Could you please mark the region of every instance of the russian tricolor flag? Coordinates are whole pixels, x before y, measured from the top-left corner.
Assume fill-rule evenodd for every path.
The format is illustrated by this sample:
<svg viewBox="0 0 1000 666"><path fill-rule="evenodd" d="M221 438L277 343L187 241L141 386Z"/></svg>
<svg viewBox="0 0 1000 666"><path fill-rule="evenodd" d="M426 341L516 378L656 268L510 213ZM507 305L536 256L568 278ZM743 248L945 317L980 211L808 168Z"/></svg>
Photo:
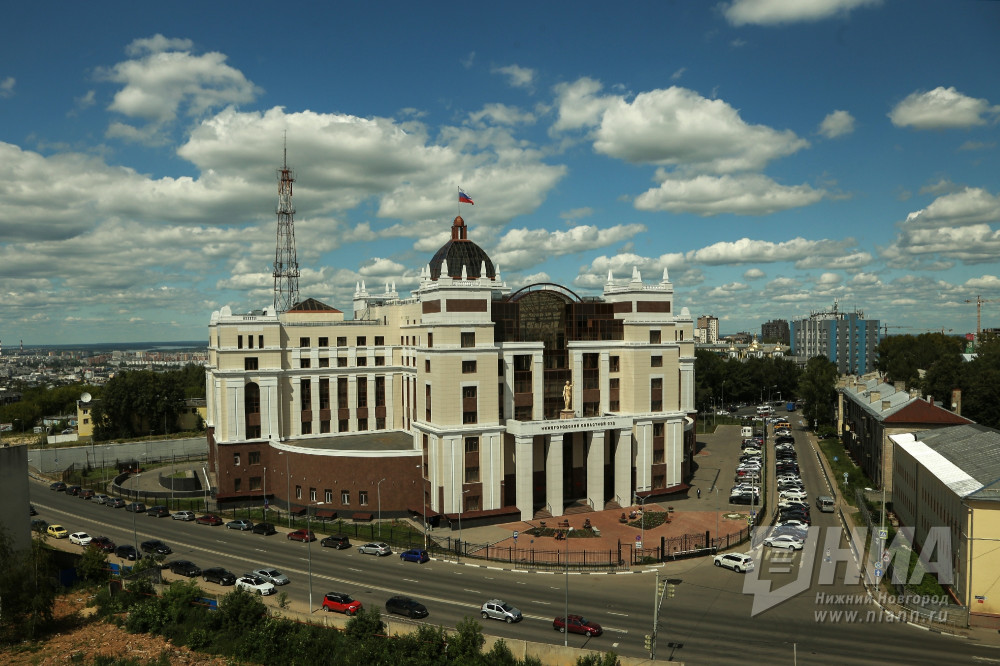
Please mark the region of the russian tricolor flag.
<svg viewBox="0 0 1000 666"><path fill-rule="evenodd" d="M466 203L474 205L473 200L459 187L458 193L458 197L459 203Z"/></svg>

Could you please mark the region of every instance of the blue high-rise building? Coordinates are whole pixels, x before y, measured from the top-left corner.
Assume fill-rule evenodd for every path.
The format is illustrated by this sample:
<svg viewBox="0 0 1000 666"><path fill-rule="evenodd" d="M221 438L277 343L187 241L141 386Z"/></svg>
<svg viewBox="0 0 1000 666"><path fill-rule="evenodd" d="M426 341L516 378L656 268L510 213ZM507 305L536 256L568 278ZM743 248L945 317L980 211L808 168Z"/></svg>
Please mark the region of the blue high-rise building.
<svg viewBox="0 0 1000 666"><path fill-rule="evenodd" d="M877 347L879 340L879 320L865 319L862 311L840 312L835 301L832 311L812 312L808 318L791 322L791 354L804 365L812 357L823 356L837 365L838 373L842 375L850 374L863 375L876 369Z"/></svg>

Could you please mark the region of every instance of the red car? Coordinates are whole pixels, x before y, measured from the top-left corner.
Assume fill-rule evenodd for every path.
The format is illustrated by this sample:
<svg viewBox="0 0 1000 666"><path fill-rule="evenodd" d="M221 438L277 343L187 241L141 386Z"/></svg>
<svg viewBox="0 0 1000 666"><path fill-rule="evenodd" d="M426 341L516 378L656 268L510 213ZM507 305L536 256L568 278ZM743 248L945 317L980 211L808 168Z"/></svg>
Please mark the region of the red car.
<svg viewBox="0 0 1000 666"><path fill-rule="evenodd" d="M92 537L91 541L88 545L90 548L99 549L109 553L114 552L116 545L110 538L103 536Z"/></svg>
<svg viewBox="0 0 1000 666"><path fill-rule="evenodd" d="M341 593L332 592L325 595L322 604L323 611L332 611L344 613L348 615L353 615L361 609L362 605L360 601L355 600L349 595Z"/></svg>
<svg viewBox="0 0 1000 666"><path fill-rule="evenodd" d="M316 540L316 535L310 530L301 529L288 533L287 538L290 540L296 540L302 542L310 542Z"/></svg>
<svg viewBox="0 0 1000 666"><path fill-rule="evenodd" d="M584 634L588 637L601 635L603 631L602 627L598 624L587 620L583 617L578 615L568 615L568 624L563 617L556 617L553 621L553 628L558 630L563 633L568 629L572 633Z"/></svg>
<svg viewBox="0 0 1000 666"><path fill-rule="evenodd" d="M204 524L214 526L222 525L224 521L219 516L212 514L206 514L196 518L195 522L200 524Z"/></svg>

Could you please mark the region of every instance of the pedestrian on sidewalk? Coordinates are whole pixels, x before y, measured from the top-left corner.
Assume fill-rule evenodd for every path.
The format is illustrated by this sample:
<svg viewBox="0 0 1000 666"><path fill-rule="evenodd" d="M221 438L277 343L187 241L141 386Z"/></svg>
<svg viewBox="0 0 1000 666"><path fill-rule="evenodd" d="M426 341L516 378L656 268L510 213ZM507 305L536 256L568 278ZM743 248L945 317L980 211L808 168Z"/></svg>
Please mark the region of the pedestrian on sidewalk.
<svg viewBox="0 0 1000 666"><path fill-rule="evenodd" d="M699 488L697 488L697 497L700 501L701 493L701 489Z"/></svg>

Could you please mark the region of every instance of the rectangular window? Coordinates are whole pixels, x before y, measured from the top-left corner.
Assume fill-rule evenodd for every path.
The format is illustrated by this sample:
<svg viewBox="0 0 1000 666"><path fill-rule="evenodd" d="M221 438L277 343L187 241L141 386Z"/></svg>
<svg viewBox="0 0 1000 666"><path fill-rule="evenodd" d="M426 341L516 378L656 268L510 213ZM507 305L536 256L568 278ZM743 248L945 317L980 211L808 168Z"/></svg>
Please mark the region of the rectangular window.
<svg viewBox="0 0 1000 666"><path fill-rule="evenodd" d="M359 418L358 421L358 431L363 432L368 431L369 427L369 420L366 418Z"/></svg>
<svg viewBox="0 0 1000 666"><path fill-rule="evenodd" d="M233 462L234 466L240 466L241 464L241 457L240 453L234 453L233 456Z"/></svg>
<svg viewBox="0 0 1000 666"><path fill-rule="evenodd" d="M384 366L385 364L385 357L383 356L376 356L374 360L375 360L375 366Z"/></svg>
<svg viewBox="0 0 1000 666"><path fill-rule="evenodd" d="M338 432L349 432L349 421L346 419L338 419Z"/></svg>
<svg viewBox="0 0 1000 666"><path fill-rule="evenodd" d="M264 346L264 337L262 334L258 336L258 348L263 348Z"/></svg>
<svg viewBox="0 0 1000 666"><path fill-rule="evenodd" d="M465 483L478 483L480 480L480 470L479 466L470 466L465 468Z"/></svg>
<svg viewBox="0 0 1000 666"><path fill-rule="evenodd" d="M257 465L261 464L261 456L260 451L251 451L248 455L248 463L251 465Z"/></svg>
<svg viewBox="0 0 1000 666"><path fill-rule="evenodd" d="M428 342L427 346L430 348L434 347L433 346L433 333L428 332L427 337L428 335Z"/></svg>
<svg viewBox="0 0 1000 666"><path fill-rule="evenodd" d="M253 349L253 336L248 334L247 339L248 347L249 349Z"/></svg>
<svg viewBox="0 0 1000 666"><path fill-rule="evenodd" d="M663 363L663 357L659 355L651 357L651 367L662 367Z"/></svg>
<svg viewBox="0 0 1000 666"><path fill-rule="evenodd" d="M337 367L347 367L347 361L348 359L344 357L338 357L337 360Z"/></svg>
<svg viewBox="0 0 1000 666"><path fill-rule="evenodd" d="M321 378L319 381L319 409L325 410L330 408L330 382L329 378Z"/></svg>
<svg viewBox="0 0 1000 666"><path fill-rule="evenodd" d="M473 386L467 386L462 388L463 402L463 424L471 424L479 422L477 412L478 408L477 403L477 388Z"/></svg>
<svg viewBox="0 0 1000 666"><path fill-rule="evenodd" d="M262 486L262 477L249 477L249 491L260 491Z"/></svg>
<svg viewBox="0 0 1000 666"><path fill-rule="evenodd" d="M300 337L299 343L299 347L302 348L306 348L310 347L310 338L308 337Z"/></svg>
<svg viewBox="0 0 1000 666"><path fill-rule="evenodd" d="M345 506L350 506L350 491L342 490L341 493L341 504Z"/></svg>
<svg viewBox="0 0 1000 666"><path fill-rule="evenodd" d="M300 403L300 409L303 411L311 410L311 380L307 378L302 378L300 384L300 394L301 398Z"/></svg>
<svg viewBox="0 0 1000 666"><path fill-rule="evenodd" d="M359 506L368 506L368 491L361 490L363 491L359 491Z"/></svg>
<svg viewBox="0 0 1000 666"><path fill-rule="evenodd" d="M328 357L318 358L318 367L321 368L328 368L330 364L330 360Z"/></svg>
<svg viewBox="0 0 1000 666"><path fill-rule="evenodd" d="M356 346L359 347L363 347L367 346L366 336L358 336L356 339Z"/></svg>
<svg viewBox="0 0 1000 666"><path fill-rule="evenodd" d="M245 371L254 371L259 369L258 364L258 357L245 357L244 360Z"/></svg>
<svg viewBox="0 0 1000 666"><path fill-rule="evenodd" d="M302 424L302 434L306 435L307 434L312 434L312 421L303 421Z"/></svg>
<svg viewBox="0 0 1000 666"><path fill-rule="evenodd" d="M431 387L429 383L425 387L425 418L427 421L431 421Z"/></svg>
<svg viewBox="0 0 1000 666"><path fill-rule="evenodd" d="M356 360L357 360L357 366L360 367L366 367L367 365L367 357L363 356L358 356Z"/></svg>
<svg viewBox="0 0 1000 666"><path fill-rule="evenodd" d="M429 359L425 359L425 371L426 373L430 373L431 369L431 364Z"/></svg>
<svg viewBox="0 0 1000 666"><path fill-rule="evenodd" d="M375 346L384 346L385 344L384 340L384 336L375 336L374 341Z"/></svg>
<svg viewBox="0 0 1000 666"><path fill-rule="evenodd" d="M300 358L300 368L306 369L311 367L311 359L309 358Z"/></svg>
<svg viewBox="0 0 1000 666"><path fill-rule="evenodd" d="M609 378L609 389L614 390L618 390L620 386L620 378Z"/></svg>
<svg viewBox="0 0 1000 666"><path fill-rule="evenodd" d="M363 408L368 406L367 385L367 378L360 375L357 379L357 407Z"/></svg>
<svg viewBox="0 0 1000 666"><path fill-rule="evenodd" d="M474 360L470 361L462 361L462 374L471 374L476 372L477 364L478 363Z"/></svg>
<svg viewBox="0 0 1000 666"><path fill-rule="evenodd" d="M479 441L478 437L466 437L465 440L465 453L479 453Z"/></svg>
<svg viewBox="0 0 1000 666"><path fill-rule="evenodd" d="M620 372L620 356L609 356L609 372Z"/></svg>
<svg viewBox="0 0 1000 666"><path fill-rule="evenodd" d="M467 512L476 511L480 511L480 496L476 495L465 495L464 510Z"/></svg>
<svg viewBox="0 0 1000 666"><path fill-rule="evenodd" d="M238 493L241 492L242 488L242 479L240 478L234 478L233 483L234 491Z"/></svg>
<svg viewBox="0 0 1000 666"><path fill-rule="evenodd" d="M297 499L301 500L302 498L302 490L301 486L297 485L296 486L295 495Z"/></svg>
<svg viewBox="0 0 1000 666"><path fill-rule="evenodd" d="M384 417L376 417L376 430L386 430L386 421Z"/></svg>
<svg viewBox="0 0 1000 666"><path fill-rule="evenodd" d="M310 488L309 494L311 503L312 502L316 502L317 500L317 492L316 488Z"/></svg>
<svg viewBox="0 0 1000 666"><path fill-rule="evenodd" d="M324 502L328 504L332 504L333 500L333 492L329 489L324 489Z"/></svg>
<svg viewBox="0 0 1000 666"><path fill-rule="evenodd" d="M238 335L237 344L237 348L239 349L243 349L243 337L242 335Z"/></svg>
<svg viewBox="0 0 1000 666"><path fill-rule="evenodd" d="M475 347L475 332L461 332L461 347L468 348Z"/></svg>
<svg viewBox="0 0 1000 666"><path fill-rule="evenodd" d="M347 345L347 340L346 336L338 336L337 339L337 347L346 347Z"/></svg>
<svg viewBox="0 0 1000 666"><path fill-rule="evenodd" d="M321 347L328 347L329 345L329 338L327 337L319 337L318 340L318 346Z"/></svg>
<svg viewBox="0 0 1000 666"><path fill-rule="evenodd" d="M376 407L385 406L385 376L380 375L375 377L375 403Z"/></svg>
<svg viewBox="0 0 1000 666"><path fill-rule="evenodd" d="M649 334L649 338L650 344L661 344L661 332L658 330L650 330Z"/></svg>

